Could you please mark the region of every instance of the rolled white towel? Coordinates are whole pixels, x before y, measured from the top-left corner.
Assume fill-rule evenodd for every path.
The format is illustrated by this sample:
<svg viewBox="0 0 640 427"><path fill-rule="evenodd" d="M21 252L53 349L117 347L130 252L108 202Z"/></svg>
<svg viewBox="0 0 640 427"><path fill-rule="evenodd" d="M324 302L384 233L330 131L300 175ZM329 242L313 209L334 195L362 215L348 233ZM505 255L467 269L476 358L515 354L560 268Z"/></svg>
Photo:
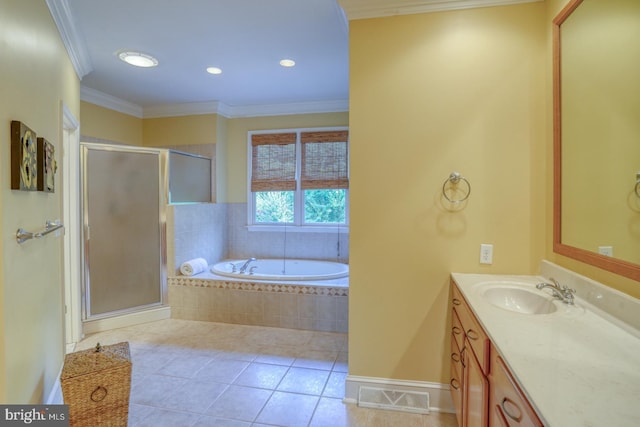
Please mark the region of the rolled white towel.
<svg viewBox="0 0 640 427"><path fill-rule="evenodd" d="M182 275L186 276L190 276L198 274L207 270L208 266L208 262L203 258L196 258L191 260L183 262L180 267L180 271Z"/></svg>

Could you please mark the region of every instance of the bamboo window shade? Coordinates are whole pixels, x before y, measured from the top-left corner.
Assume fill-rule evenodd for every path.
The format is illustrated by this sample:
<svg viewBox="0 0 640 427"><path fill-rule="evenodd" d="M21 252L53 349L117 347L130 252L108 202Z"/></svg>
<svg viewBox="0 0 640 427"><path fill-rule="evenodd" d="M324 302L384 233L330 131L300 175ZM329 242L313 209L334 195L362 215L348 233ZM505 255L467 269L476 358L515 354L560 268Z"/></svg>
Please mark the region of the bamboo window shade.
<svg viewBox="0 0 640 427"><path fill-rule="evenodd" d="M301 189L345 189L349 188L348 169L348 131L314 131L314 132L301 132L302 159L301 182Z"/></svg>
<svg viewBox="0 0 640 427"><path fill-rule="evenodd" d="M252 154L252 164L251 187L251 192L264 191L294 191L296 188L296 133L273 133L271 134L255 134L251 136Z"/></svg>

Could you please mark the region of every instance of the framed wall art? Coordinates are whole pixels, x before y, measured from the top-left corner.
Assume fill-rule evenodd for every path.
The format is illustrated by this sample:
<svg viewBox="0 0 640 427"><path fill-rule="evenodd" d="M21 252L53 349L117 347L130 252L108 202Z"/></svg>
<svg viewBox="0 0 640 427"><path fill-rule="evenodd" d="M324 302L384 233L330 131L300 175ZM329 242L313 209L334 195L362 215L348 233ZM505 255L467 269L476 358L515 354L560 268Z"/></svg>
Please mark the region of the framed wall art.
<svg viewBox="0 0 640 427"><path fill-rule="evenodd" d="M23 123L19 121L11 121L11 189L30 191L35 191L38 189L37 184L38 168L37 141L36 133Z"/></svg>
<svg viewBox="0 0 640 427"><path fill-rule="evenodd" d="M44 138L38 136L37 141L38 166L37 179L37 190L52 193L55 191L55 184L54 177L57 169L57 165L54 154L55 154L55 149L53 145Z"/></svg>

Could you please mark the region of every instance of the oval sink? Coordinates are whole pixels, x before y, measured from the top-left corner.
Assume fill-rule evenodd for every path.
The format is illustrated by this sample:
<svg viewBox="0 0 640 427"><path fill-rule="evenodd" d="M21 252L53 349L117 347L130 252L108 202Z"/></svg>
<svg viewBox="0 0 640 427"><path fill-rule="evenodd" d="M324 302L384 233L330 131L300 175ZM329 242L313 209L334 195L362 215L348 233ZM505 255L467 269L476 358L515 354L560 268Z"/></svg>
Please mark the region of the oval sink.
<svg viewBox="0 0 640 427"><path fill-rule="evenodd" d="M547 295L535 293L526 289L511 287L492 287L485 290L482 295L488 302L500 308L523 314L547 314L555 312L557 308L548 297Z"/></svg>

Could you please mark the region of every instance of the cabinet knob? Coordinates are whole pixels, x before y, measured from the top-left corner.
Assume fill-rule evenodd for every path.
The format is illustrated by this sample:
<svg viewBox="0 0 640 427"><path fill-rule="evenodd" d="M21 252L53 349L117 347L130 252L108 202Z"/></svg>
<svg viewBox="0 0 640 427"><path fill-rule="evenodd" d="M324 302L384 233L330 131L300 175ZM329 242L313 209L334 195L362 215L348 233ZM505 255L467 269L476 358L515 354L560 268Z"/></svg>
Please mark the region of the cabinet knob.
<svg viewBox="0 0 640 427"><path fill-rule="evenodd" d="M462 330L456 326L455 325L452 329L453 333L456 335L460 335L462 332Z"/></svg>
<svg viewBox="0 0 640 427"><path fill-rule="evenodd" d="M452 353L451 356L451 358L454 362L459 363L460 361L460 356L456 353Z"/></svg>
<svg viewBox="0 0 640 427"><path fill-rule="evenodd" d="M453 298L452 303L457 306L461 305L461 301L459 299L455 298Z"/></svg>
<svg viewBox="0 0 640 427"><path fill-rule="evenodd" d="M479 339L479 334L475 331L473 329L469 329L467 332L467 337L472 340L476 340Z"/></svg>
<svg viewBox="0 0 640 427"><path fill-rule="evenodd" d="M458 390L460 387L460 385L458 381L454 378L452 378L450 382L450 385L456 390Z"/></svg>

